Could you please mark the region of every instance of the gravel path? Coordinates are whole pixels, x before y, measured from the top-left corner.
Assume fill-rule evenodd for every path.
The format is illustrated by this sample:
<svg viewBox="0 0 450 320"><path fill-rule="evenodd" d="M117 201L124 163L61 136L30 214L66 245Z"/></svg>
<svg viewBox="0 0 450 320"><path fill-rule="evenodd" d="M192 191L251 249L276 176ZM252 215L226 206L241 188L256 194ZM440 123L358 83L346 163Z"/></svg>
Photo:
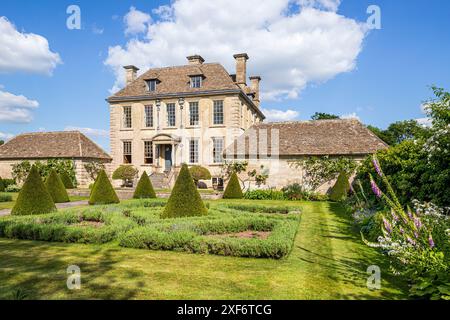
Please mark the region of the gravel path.
<svg viewBox="0 0 450 320"><path fill-rule="evenodd" d="M56 204L56 207L59 209L75 207L80 206L84 206L88 205L88 201L86 200L82 200L84 201L77 201L65 203L60 203ZM5 216L10 214L11 210L12 209L2 209L4 210L0 210L0 216Z"/></svg>

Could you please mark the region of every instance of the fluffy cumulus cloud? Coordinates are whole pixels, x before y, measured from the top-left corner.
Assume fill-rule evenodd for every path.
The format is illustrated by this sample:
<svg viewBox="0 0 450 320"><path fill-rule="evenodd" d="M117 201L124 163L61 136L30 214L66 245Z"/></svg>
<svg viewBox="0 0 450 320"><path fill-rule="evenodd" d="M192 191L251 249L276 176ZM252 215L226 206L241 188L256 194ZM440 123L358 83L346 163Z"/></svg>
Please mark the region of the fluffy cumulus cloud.
<svg viewBox="0 0 450 320"><path fill-rule="evenodd" d="M91 137L107 137L109 136L109 132L105 130L101 129L90 128L86 127L68 126L63 130L68 131L79 131Z"/></svg>
<svg viewBox="0 0 450 320"><path fill-rule="evenodd" d="M32 113L33 109L35 109L40 105L37 101L28 99L28 98L22 95L16 95L12 93L6 91L0 90L0 122L29 123L32 119Z"/></svg>
<svg viewBox="0 0 450 320"><path fill-rule="evenodd" d="M47 39L39 35L31 33L25 33L19 32L13 24L4 17L0 17L0 49L0 73L7 73L19 71L50 75L56 67L61 61L59 54L51 51Z"/></svg>
<svg viewBox="0 0 450 320"><path fill-rule="evenodd" d="M115 72L116 80L112 91L124 86L124 73L121 66L133 64L144 70L153 67L185 64L187 55L200 54L209 62L215 61L223 63L230 73L235 73L233 54L243 52L249 53L248 75L262 75L262 99L278 100L286 98L296 99L308 83L320 83L328 80L341 73L353 70L367 32L366 25L337 13L340 0L318 0L314 1L296 0L214 0L174 0L170 6L159 7L152 12L154 20L141 21L139 30L146 30L146 34L139 39L133 37L123 46L111 46L105 64ZM127 15L136 14L136 9L132 9Z"/></svg>
<svg viewBox="0 0 450 320"><path fill-rule="evenodd" d="M125 34L130 35L142 33L146 32L148 27L151 22L151 16L148 14L138 10L137 11L135 7L131 7L129 12L125 15L124 20L125 26L126 24Z"/></svg>
<svg viewBox="0 0 450 320"><path fill-rule="evenodd" d="M266 120L270 122L290 121L293 120L297 119L299 115L299 112L292 110L289 109L285 111L276 109L262 109L262 111L266 116Z"/></svg>

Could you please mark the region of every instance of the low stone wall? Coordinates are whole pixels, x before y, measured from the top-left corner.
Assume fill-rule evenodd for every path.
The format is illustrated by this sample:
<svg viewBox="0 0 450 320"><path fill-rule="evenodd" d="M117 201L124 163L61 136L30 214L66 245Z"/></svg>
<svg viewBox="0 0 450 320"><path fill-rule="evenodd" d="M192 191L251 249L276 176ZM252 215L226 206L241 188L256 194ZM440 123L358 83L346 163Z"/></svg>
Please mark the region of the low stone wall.
<svg viewBox="0 0 450 320"><path fill-rule="evenodd" d="M125 200L132 199L134 193L134 189L118 189L120 190L116 190L116 192L120 200ZM69 195L74 196L76 196L89 197L90 193L90 189L71 189L73 190L68 190ZM200 192L201 198L204 200L214 200L221 199L223 194L219 193L215 194L203 193ZM157 192L157 197L160 198L167 198L171 195L170 194L169 192Z"/></svg>

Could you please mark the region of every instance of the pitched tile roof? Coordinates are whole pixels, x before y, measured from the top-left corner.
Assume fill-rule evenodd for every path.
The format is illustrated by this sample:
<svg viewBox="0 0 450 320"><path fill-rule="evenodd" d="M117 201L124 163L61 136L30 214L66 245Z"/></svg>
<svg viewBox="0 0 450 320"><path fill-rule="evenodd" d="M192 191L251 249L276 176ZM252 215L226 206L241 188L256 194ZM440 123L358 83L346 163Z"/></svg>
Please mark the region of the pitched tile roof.
<svg viewBox="0 0 450 320"><path fill-rule="evenodd" d="M185 93L191 93L214 90L226 90L239 89L223 66L217 63L206 63L198 65L188 65L150 69L135 80L123 89L119 91L110 98L126 97L131 96L157 96L162 94ZM204 77L201 88L190 88L190 76L201 75ZM159 80L155 91L149 92L145 80L150 80L157 79Z"/></svg>
<svg viewBox="0 0 450 320"><path fill-rule="evenodd" d="M256 137L260 137L261 130L267 130L267 144L268 154L271 154L271 143L272 135L276 134L274 130L278 130L279 138L279 156L336 155L361 155L374 153L378 150L387 148L389 146L380 139L362 124L359 121L351 119L339 119L337 120L326 120L268 123L260 123L253 126L249 129L231 145L225 151L226 156L231 157L237 155L242 156L255 155L257 146L259 145L259 139L249 147L249 137L253 132L256 133ZM245 152L243 147L238 153L237 145L243 145L245 140Z"/></svg>
<svg viewBox="0 0 450 320"><path fill-rule="evenodd" d="M21 134L12 139L0 147L0 159L35 159L58 158L84 158L104 160L111 160L111 157L96 144L79 131L65 131L61 132L42 132Z"/></svg>

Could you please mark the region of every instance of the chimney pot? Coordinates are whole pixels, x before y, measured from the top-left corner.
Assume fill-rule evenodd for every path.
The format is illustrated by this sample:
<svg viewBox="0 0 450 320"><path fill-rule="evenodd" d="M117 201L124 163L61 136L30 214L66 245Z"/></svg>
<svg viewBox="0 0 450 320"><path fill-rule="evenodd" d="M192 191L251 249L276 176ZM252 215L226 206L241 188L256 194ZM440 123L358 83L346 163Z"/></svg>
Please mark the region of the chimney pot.
<svg viewBox="0 0 450 320"><path fill-rule="evenodd" d="M137 73L139 70L140 69L133 65L127 65L129 66L124 66L124 68L126 71L126 85L128 85L135 80L136 80L137 76Z"/></svg>
<svg viewBox="0 0 450 320"><path fill-rule="evenodd" d="M188 56L187 59L189 61L189 65L199 65L203 64L205 60L199 55L190 55L192 56Z"/></svg>
<svg viewBox="0 0 450 320"><path fill-rule="evenodd" d="M258 108L260 104L260 85L261 77L259 76L252 76L248 78L251 80L251 87L252 93L253 91L255 95L254 96L253 101Z"/></svg>

